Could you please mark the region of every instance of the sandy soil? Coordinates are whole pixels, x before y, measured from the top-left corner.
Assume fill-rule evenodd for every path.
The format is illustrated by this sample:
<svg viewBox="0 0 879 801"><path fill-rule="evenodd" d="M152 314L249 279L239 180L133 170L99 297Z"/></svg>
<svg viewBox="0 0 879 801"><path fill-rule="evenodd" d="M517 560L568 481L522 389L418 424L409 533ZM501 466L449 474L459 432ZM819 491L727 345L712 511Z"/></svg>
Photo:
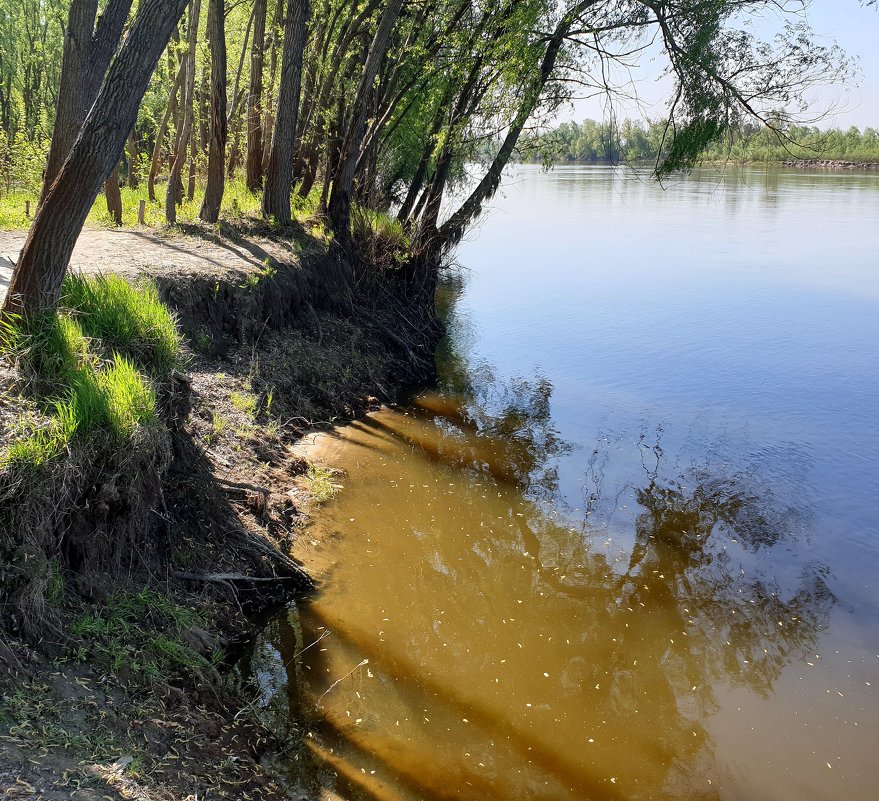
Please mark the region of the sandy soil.
<svg viewBox="0 0 879 801"><path fill-rule="evenodd" d="M146 272L152 275L187 272L216 275L240 274L262 270L268 263L288 263L299 258L295 243L273 240L258 236L243 238L219 235L208 229L187 229L185 234L130 228L115 229L103 228L85 228L79 238L71 260L71 269L89 273L112 272L133 275ZM0 301L5 296L12 270L26 238L27 231L1 231L0 236Z"/></svg>

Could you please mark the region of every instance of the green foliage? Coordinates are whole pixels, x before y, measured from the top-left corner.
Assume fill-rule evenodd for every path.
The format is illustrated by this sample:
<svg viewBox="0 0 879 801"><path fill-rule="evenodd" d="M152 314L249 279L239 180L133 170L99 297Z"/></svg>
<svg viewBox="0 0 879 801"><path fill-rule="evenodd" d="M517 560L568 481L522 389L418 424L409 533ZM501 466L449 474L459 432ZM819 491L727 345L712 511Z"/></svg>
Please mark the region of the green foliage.
<svg viewBox="0 0 879 801"><path fill-rule="evenodd" d="M83 643L77 654L80 658L89 658L106 671L116 672L124 668L149 681L165 680L176 674L210 667L210 661L187 646L180 638L185 630L202 627L204 622L199 614L193 610L179 605L168 595L147 589L136 592L121 592L113 594L106 602L75 620L70 627L70 634Z"/></svg>

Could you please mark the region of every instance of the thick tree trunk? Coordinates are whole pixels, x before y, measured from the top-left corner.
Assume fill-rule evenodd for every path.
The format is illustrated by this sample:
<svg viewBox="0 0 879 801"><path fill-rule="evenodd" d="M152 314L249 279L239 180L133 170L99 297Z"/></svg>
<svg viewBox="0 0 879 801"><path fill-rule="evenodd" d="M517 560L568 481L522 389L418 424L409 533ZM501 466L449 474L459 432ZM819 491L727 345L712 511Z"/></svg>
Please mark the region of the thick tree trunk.
<svg viewBox="0 0 879 801"><path fill-rule="evenodd" d="M98 93L102 81L117 47L131 7L131 0L109 0L95 26L99 0L72 0L64 43L56 116L45 173L41 202L46 195L72 148L81 126Z"/></svg>
<svg viewBox="0 0 879 801"><path fill-rule="evenodd" d="M389 0L384 9L366 59L351 110L351 120L344 138L339 161L335 173L328 208L328 212L333 231L344 243L350 236L350 215L353 184L357 157L365 132L369 97L373 84L385 55L392 31L400 12L403 0Z"/></svg>
<svg viewBox="0 0 879 801"><path fill-rule="evenodd" d="M262 213L264 217L273 218L283 226L291 222L290 199L292 184L292 165L295 134L299 103L303 52L305 44L309 10L309 0L290 0L285 25L285 33L280 83L274 130L272 137L268 166L265 176L265 188L262 201Z"/></svg>
<svg viewBox="0 0 879 801"><path fill-rule="evenodd" d="M254 0L254 24L251 57L251 73L247 109L247 143L246 182L249 189L256 191L262 187L263 179L262 101L263 87L263 72L267 0Z"/></svg>
<svg viewBox="0 0 879 801"><path fill-rule="evenodd" d="M262 138L263 146L263 162L262 171L264 177L268 169L271 147L266 147L272 141L274 118L272 111L274 104L273 94L278 69L279 33L284 16L285 0L276 0L270 35L271 45L269 49L270 53L270 60L268 88L267 96L263 105L264 107Z"/></svg>
<svg viewBox="0 0 879 801"><path fill-rule="evenodd" d="M173 162L170 171L165 201L165 218L168 225L176 225L176 208L182 201L182 171L187 158L192 130L196 63L195 56L200 8L200 0L190 0L189 17L187 33L188 51L186 57L186 79L182 125L179 132Z"/></svg>
<svg viewBox="0 0 879 801"><path fill-rule="evenodd" d="M4 306L4 312L27 314L57 304L63 279L75 244L88 213L103 183L118 161L128 135L134 125L138 109L156 65L186 4L186 0L141 0L134 22L107 74L69 155L38 211L13 274Z"/></svg>
<svg viewBox="0 0 879 801"><path fill-rule="evenodd" d="M211 82L210 127L208 155L207 182L204 199L200 212L201 219L212 224L218 221L224 189L225 152L227 135L226 82L226 57L224 0L209 0L207 33L211 51Z"/></svg>
<svg viewBox="0 0 879 801"><path fill-rule="evenodd" d="M123 209L119 178L119 167L118 162L115 168L105 182L104 187L108 213L112 216L116 226L121 226L123 223Z"/></svg>

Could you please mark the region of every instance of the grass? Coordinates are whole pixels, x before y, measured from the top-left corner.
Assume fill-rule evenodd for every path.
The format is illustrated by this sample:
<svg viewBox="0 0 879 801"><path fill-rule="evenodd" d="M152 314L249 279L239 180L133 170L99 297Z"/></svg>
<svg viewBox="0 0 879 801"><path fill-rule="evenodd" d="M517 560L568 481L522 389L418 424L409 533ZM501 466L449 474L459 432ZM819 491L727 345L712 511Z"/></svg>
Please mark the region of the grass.
<svg viewBox="0 0 879 801"><path fill-rule="evenodd" d="M352 236L360 244L370 261L377 266L390 267L398 266L407 260L411 243L400 221L386 213L358 206L352 210Z"/></svg>
<svg viewBox="0 0 879 801"><path fill-rule="evenodd" d="M257 409L257 399L253 394L246 392L231 391L229 400L232 406L241 413L245 414L252 419L256 417Z"/></svg>
<svg viewBox="0 0 879 801"><path fill-rule="evenodd" d="M27 417L21 420L12 442L0 457L0 467L40 467L60 455L73 441L101 437L120 447L134 436L138 428L158 425L157 399L152 380L166 378L182 361L181 340L171 313L160 303L155 285L145 282L135 286L116 276L85 277L72 274L65 280L62 307L56 312L23 320L6 321L0 328L0 352L17 361L27 384L26 390L43 416L39 419Z"/></svg>
<svg viewBox="0 0 879 801"><path fill-rule="evenodd" d="M156 201L149 201L147 185L145 179L138 188L134 189L127 186L121 187L123 213L122 217L123 225L133 226L138 224L138 210L140 201L145 200L145 227L161 227L165 225L165 183L156 183ZM260 215L260 196L251 192L247 187L244 179L239 177L226 182L221 210L225 216ZM177 224L194 224L200 222L198 216L204 196L204 180L198 180L192 201L184 198L182 205L177 208ZM115 227L115 221L107 209L104 195L99 195L87 217L87 224L94 226L104 226Z"/></svg>
<svg viewBox="0 0 879 801"><path fill-rule="evenodd" d="M126 186L120 188L123 210L122 221L124 226L138 226L138 212L140 200L145 201L144 227L159 228L165 225L165 200L166 184L157 182L155 187L156 201L149 200L147 184L144 179L136 190ZM21 230L29 227L36 212L39 190L16 189L10 192L0 192L0 230ZM220 215L227 219L245 216L260 217L261 194L249 190L242 175L226 181ZM325 240L329 233L317 214L321 191L314 188L306 198L301 198L294 192L291 201L291 210L294 218L316 238ZM198 216L204 196L205 179L198 177L193 200L185 199L177 211L177 224L200 224ZM115 220L107 210L106 200L103 193L98 196L87 217L86 224L95 227L115 227ZM30 217L25 214L25 202L30 200Z"/></svg>
<svg viewBox="0 0 879 801"><path fill-rule="evenodd" d="M103 340L105 346L126 354L142 367L166 378L181 363L182 342L173 317L160 300L155 284L145 280L135 285L116 275L85 276L71 273L65 280L62 304L72 309L86 336Z"/></svg>
<svg viewBox="0 0 879 801"><path fill-rule="evenodd" d="M210 668L212 661L194 651L182 641L181 636L185 630L204 627L204 620L196 611L177 604L169 595L148 589L135 592L119 592L112 595L105 603L75 620L70 627L70 634L82 642L75 656L81 661L87 660L108 672L115 673L124 668L147 681L164 680L180 672ZM219 653L213 661L219 661Z"/></svg>
<svg viewBox="0 0 879 801"><path fill-rule="evenodd" d="M36 209L38 194L20 190L0 193L0 230L17 230L29 227ZM30 201L30 216L25 215L26 201Z"/></svg>
<svg viewBox="0 0 879 801"><path fill-rule="evenodd" d="M335 481L339 472L333 469L312 465L307 470L303 479L312 501L317 504L325 503L334 498L343 487Z"/></svg>

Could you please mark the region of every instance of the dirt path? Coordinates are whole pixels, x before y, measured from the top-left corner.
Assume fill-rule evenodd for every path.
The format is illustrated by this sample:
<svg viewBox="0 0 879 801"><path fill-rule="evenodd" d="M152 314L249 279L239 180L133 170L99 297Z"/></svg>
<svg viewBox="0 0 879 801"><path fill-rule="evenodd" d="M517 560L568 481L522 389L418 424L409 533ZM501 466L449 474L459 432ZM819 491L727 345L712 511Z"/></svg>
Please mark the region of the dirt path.
<svg viewBox="0 0 879 801"><path fill-rule="evenodd" d="M191 234L159 233L143 229L117 229L85 228L79 238L71 260L71 269L89 273L112 272L134 275L144 272L154 275L173 272L208 274L218 276L233 273L244 274L264 269L267 262L288 263L298 261L298 252L294 244L261 238L229 239L202 230ZM0 302L4 298L12 271L26 237L26 231L2 231L0 235Z"/></svg>

